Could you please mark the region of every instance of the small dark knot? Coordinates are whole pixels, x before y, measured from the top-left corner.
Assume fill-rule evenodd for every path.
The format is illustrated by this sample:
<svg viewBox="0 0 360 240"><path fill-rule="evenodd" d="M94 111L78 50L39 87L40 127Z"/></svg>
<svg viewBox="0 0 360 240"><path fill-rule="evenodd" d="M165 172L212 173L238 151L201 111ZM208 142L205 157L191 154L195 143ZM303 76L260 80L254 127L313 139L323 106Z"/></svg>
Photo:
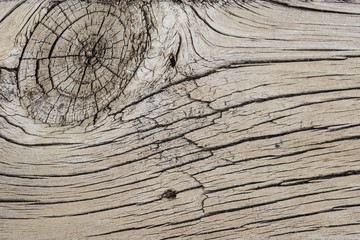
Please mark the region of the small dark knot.
<svg viewBox="0 0 360 240"><path fill-rule="evenodd" d="M176 190L172 189L168 189L162 194L162 198L173 199L175 199L176 198L177 194Z"/></svg>

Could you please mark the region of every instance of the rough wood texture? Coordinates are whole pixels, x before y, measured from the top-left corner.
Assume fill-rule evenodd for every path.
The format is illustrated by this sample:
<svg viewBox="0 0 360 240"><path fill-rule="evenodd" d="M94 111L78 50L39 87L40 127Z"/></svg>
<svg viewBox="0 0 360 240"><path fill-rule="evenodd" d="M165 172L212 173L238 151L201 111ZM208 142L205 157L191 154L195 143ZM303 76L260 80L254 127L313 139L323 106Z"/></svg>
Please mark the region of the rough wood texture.
<svg viewBox="0 0 360 240"><path fill-rule="evenodd" d="M0 239L7 239L305 239L355 239L360 237L360 1L306 1L295 0L161 1L77 1L26 0L22 1L0 1Z"/></svg>

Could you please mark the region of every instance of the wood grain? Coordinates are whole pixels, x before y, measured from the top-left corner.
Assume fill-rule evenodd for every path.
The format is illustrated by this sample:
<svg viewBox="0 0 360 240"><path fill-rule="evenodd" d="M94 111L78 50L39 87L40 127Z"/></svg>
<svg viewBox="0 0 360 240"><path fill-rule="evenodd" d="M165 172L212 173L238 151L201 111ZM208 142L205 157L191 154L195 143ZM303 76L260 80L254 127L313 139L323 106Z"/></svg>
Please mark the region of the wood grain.
<svg viewBox="0 0 360 240"><path fill-rule="evenodd" d="M0 239L356 239L360 238L360 27L360 1L245 0L209 1L76 1L27 0L23 1L0 1ZM124 33L122 27L113 23L107 14L113 11L128 32L130 55L112 55L110 65L128 72L116 72L113 86L106 95L97 95L88 89L82 94L93 94L95 99L103 97L104 106L85 113L81 111L88 99L82 98L82 108L75 104L65 113L46 109L60 106L56 100L28 97L27 80L32 87L49 87L44 79L50 68L45 65L43 74L35 64L54 61L46 51L64 51L60 58L84 57L84 62L78 64L69 60L53 65L60 71L66 69L59 81L72 69L85 73L87 68L93 67L94 57L108 67L101 49L88 55L80 48L76 54L69 54L66 49L77 49L44 37L40 33L54 34L55 39L60 38L57 27L72 28L51 13L68 14L69 8L77 18L79 12L100 14L101 18L85 17L83 28L73 31L81 37L103 28L90 27L99 19L110 20L106 31ZM104 48L119 51L116 39L105 34L103 40L88 42L79 37L72 41L97 49L98 43L115 44ZM100 81L98 77L87 73L72 81L80 83ZM135 71L130 65L120 68L121 59L137 64ZM34 109L44 109L47 117L34 114ZM147 37L145 43L139 35L142 31ZM36 63L23 65L34 57ZM47 31L40 31L40 26L49 26ZM25 57L25 52L31 52L32 57ZM50 48L38 47L48 43ZM125 79L125 86L117 79Z"/></svg>

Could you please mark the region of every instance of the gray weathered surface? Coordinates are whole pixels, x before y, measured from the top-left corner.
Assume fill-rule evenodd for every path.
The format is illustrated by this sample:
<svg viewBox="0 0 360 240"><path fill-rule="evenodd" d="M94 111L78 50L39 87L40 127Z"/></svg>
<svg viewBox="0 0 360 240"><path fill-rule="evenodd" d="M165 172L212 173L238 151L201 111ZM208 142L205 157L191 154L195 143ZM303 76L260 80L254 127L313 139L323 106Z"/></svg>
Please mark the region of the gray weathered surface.
<svg viewBox="0 0 360 240"><path fill-rule="evenodd" d="M198 1L161 1L105 2L29 0L0 2L0 239L94 238L103 239L289 239L320 238L355 239L360 237L360 24L360 1L334 1L257 0L202 3ZM70 79L71 90L60 84ZM96 87L102 81L107 88Z"/></svg>

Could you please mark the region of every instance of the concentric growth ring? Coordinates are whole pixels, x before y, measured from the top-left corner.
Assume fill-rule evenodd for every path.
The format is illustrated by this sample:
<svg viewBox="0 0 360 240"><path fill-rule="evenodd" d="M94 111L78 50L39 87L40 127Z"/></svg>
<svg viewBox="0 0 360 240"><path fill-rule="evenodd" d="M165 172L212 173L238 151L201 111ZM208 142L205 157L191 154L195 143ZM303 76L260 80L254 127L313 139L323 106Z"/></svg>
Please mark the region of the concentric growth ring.
<svg viewBox="0 0 360 240"><path fill-rule="evenodd" d="M32 117L44 123L57 124L66 124L83 120L96 114L103 109L112 101L120 95L135 73L143 58L147 43L147 26L141 8L125 6L113 6L101 3L86 3L78 1L65 1L56 6L38 23L26 45L21 61L18 76L20 95L23 104L28 110Z"/></svg>

